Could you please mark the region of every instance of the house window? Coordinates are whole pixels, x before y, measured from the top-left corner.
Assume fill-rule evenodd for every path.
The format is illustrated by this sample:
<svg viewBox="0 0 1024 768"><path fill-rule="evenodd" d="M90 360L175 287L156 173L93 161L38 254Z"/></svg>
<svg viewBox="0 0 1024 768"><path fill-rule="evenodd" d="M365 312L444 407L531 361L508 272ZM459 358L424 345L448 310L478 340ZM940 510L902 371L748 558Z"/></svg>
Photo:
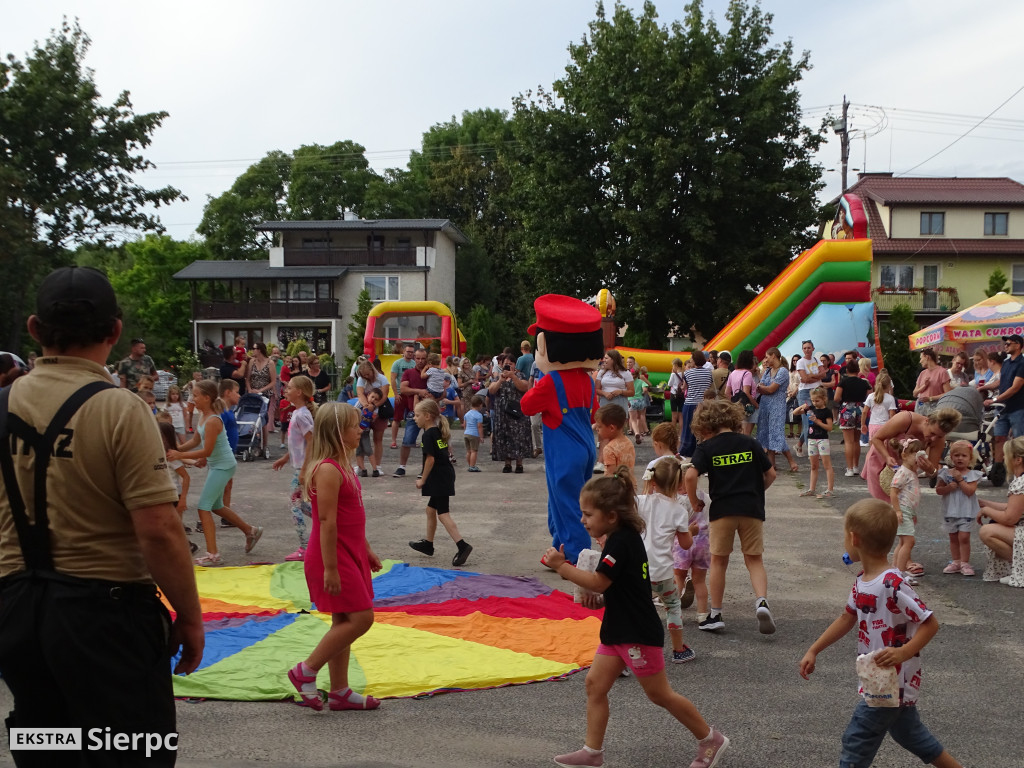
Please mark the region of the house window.
<svg viewBox="0 0 1024 768"><path fill-rule="evenodd" d="M1015 295L1024 295L1024 264L1014 264L1012 267L1012 282L1011 293Z"/></svg>
<svg viewBox="0 0 1024 768"><path fill-rule="evenodd" d="M882 264L880 268L880 286L886 288L900 290L908 290L914 287L914 269L913 265L886 265Z"/></svg>
<svg viewBox="0 0 1024 768"><path fill-rule="evenodd" d="M922 212L920 216L920 235L944 235L944 218L945 214L942 212Z"/></svg>
<svg viewBox="0 0 1024 768"><path fill-rule="evenodd" d="M331 283L328 281L317 281L316 288L317 299L331 299Z"/></svg>
<svg viewBox="0 0 1024 768"><path fill-rule="evenodd" d="M329 249L330 245L330 240L327 238L302 238L302 248L307 249Z"/></svg>
<svg viewBox="0 0 1024 768"><path fill-rule="evenodd" d="M291 301L312 301L314 298L314 281L293 281L291 284Z"/></svg>
<svg viewBox="0 0 1024 768"><path fill-rule="evenodd" d="M386 301L394 301L399 299L399 276L370 275L364 276L364 288L369 291L371 300L375 302Z"/></svg>
<svg viewBox="0 0 1024 768"><path fill-rule="evenodd" d="M984 236L1006 236L1008 231L1008 213L984 213Z"/></svg>
<svg viewBox="0 0 1024 768"><path fill-rule="evenodd" d="M234 347L236 338L241 337L245 340L244 346L248 349L255 343L263 341L263 328L222 328L222 347Z"/></svg>

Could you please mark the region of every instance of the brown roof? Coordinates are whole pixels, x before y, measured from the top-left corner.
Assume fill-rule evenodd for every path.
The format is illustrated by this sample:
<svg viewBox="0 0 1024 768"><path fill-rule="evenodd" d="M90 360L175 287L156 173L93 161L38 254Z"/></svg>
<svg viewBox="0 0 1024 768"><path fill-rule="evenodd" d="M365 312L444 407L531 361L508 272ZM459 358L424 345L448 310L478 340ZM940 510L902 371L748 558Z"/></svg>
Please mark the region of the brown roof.
<svg viewBox="0 0 1024 768"><path fill-rule="evenodd" d="M863 174L847 191L876 201L884 205L928 204L945 205L1024 205L1024 185L1006 177L980 178L939 178L895 177L890 173L880 174Z"/></svg>
<svg viewBox="0 0 1024 768"><path fill-rule="evenodd" d="M875 257L890 254L908 255L919 254L925 255L938 254L983 255L1004 256L1008 254L1024 255L1024 240L1018 239L953 239L937 236L929 239L925 237L892 239L885 237L874 237L874 232L884 232L880 224L871 222L872 250Z"/></svg>

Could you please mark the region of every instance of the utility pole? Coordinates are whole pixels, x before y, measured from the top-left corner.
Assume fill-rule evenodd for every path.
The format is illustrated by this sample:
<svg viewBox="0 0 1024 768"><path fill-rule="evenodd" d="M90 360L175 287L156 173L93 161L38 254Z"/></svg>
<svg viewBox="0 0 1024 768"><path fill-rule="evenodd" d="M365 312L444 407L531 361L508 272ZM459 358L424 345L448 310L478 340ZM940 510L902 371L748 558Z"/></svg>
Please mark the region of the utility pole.
<svg viewBox="0 0 1024 768"><path fill-rule="evenodd" d="M849 150L850 145L848 125L848 108L850 104L844 93L842 108L842 115L840 119L834 121L833 126L834 132L840 137L841 143L841 173L842 193L844 193L848 187L848 172Z"/></svg>

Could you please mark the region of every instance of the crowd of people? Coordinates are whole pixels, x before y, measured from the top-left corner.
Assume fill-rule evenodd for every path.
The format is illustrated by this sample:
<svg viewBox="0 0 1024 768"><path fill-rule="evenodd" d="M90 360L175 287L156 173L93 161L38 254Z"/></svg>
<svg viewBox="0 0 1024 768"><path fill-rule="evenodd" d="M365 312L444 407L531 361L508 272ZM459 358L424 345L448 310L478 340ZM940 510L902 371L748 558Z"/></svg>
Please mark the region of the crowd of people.
<svg viewBox="0 0 1024 768"><path fill-rule="evenodd" d="M444 359L412 341L386 373L377 361L356 360L348 389L328 403L331 384L316 355L287 356L258 342L249 349L224 348L219 384L197 375L182 388L171 386L162 409L153 397L155 367L141 338L111 373L102 368L122 329L115 297L101 273L70 268L45 280L29 328L45 353L32 380L62 393L43 410L9 367L1 371L0 413L18 414L19 422L0 418L0 429L41 429L48 435L79 410L94 426L45 487L59 501L77 487L96 489L96 509L119 508L117 519L57 511L47 529L48 499L34 496L36 521L51 537L34 535L16 490L32 481L34 468L0 439L6 491L0 525L0 547L9 566L1 582L0 621L25 628L0 641L0 672L16 696L16 724L126 720L173 732L169 681L139 671L130 654L70 681L55 681L51 655L70 652L41 642L23 617L34 612L64 613L51 602L68 596L93 616L104 601L131 599L159 626L171 626L153 583L155 579L176 613L174 640L184 648L177 672L195 670L203 651L202 626L194 580L187 574L187 533L202 533L206 550L193 561L204 567L219 566L218 527L241 533L248 554L264 533L230 508L238 433L232 409L246 391L268 400L267 434L282 429L284 453L273 466L292 470L288 500L298 544L288 560L302 561L311 599L331 616L331 628L306 658L287 671L301 705L317 710L377 709L381 700L353 691L348 680L350 647L373 623L371 572L382 566L366 536L360 478L383 476L384 437L399 454L393 477L404 478L414 448L422 452L415 485L425 500L425 536L408 544L418 554L434 557L438 522L455 544L452 567L464 566L473 551L453 519L457 464L451 427L462 426L467 472L479 472L478 455L485 440L503 473L523 473L523 460L543 455L544 447L519 403L542 376L528 340L491 358ZM952 557L944 573L971 576L971 536L976 530L990 553L985 577L1024 587L1024 562L1012 558L1016 534L1024 515L1024 337L1006 338L1007 355L958 356L947 370L929 349L922 353L915 412L898 410L890 378L850 352L839 367L808 340L788 367L774 346L759 365L751 352L694 352L686 362L676 359L665 392L673 418L650 429L645 417L655 390L645 368L609 349L592 377L596 464L579 500L583 525L602 550L593 570L574 566L562 549L548 548L542 562L604 604L599 645L587 679L587 730L583 748L554 758L561 766L602 766L609 689L628 669L651 699L685 725L697 743L696 768L713 768L730 741L670 685L664 671L664 633L653 599L665 606L673 663L692 662L697 653L685 642L680 611L697 601L699 631L721 631L727 568L737 539L754 596L753 618L764 635L776 632L764 559L765 492L775 480L777 453L797 472L794 455L811 459L810 495L829 499L834 483L829 435L836 425L842 432L847 477L864 476L870 496L846 511L846 555L864 566L843 613L808 650L799 667L804 678L814 672L818 654L871 615L870 630L859 632L858 647L878 669L896 668L898 705L882 711L860 704L843 739L844 761L868 765L887 731L923 761L945 768L960 765L923 726L914 705L920 683L918 654L939 624L913 589L923 569L912 560L921 474L935 475ZM978 499L972 445L955 441L942 467L946 437L960 425L961 412L943 406L942 398L960 387L1003 406L994 434L1012 477L1006 503ZM113 679L117 693L90 713L74 703L74 690L108 686ZM186 519L190 466L207 468L194 528ZM634 448L649 436L656 454L636 488ZM130 487L95 459L114 453ZM105 530L101 545L75 540L82 530ZM95 658L89 639L80 638L70 653ZM329 666L330 691L317 690L317 672ZM786 429L798 418L801 429L791 452ZM61 585L60 590L38 588L39 573ZM51 455L35 433L30 442L39 457ZM131 444L111 444L125 434L121 420L130 421ZM861 468L861 443L871 446ZM151 413L160 427L146 429ZM151 461L157 449L167 462Z"/></svg>

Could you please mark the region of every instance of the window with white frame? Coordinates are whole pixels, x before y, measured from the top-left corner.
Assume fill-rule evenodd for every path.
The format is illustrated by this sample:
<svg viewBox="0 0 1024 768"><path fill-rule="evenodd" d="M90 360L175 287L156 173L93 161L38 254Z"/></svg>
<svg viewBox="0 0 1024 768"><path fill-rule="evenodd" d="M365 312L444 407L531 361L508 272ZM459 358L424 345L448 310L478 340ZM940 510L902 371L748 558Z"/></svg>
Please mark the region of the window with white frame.
<svg viewBox="0 0 1024 768"><path fill-rule="evenodd" d="M399 297L399 277L396 275L364 275L364 287L369 293L371 300L375 302L386 301L396 301Z"/></svg>
<svg viewBox="0 0 1024 768"><path fill-rule="evenodd" d="M984 236L1006 236L1008 232L1008 213L1004 212L986 212L984 215Z"/></svg>
<svg viewBox="0 0 1024 768"><path fill-rule="evenodd" d="M1012 266L1011 293L1014 295L1024 295L1024 264L1015 264Z"/></svg>
<svg viewBox="0 0 1024 768"><path fill-rule="evenodd" d="M886 288L898 290L908 290L914 287L914 265L890 265L884 264L880 266L880 286Z"/></svg>

